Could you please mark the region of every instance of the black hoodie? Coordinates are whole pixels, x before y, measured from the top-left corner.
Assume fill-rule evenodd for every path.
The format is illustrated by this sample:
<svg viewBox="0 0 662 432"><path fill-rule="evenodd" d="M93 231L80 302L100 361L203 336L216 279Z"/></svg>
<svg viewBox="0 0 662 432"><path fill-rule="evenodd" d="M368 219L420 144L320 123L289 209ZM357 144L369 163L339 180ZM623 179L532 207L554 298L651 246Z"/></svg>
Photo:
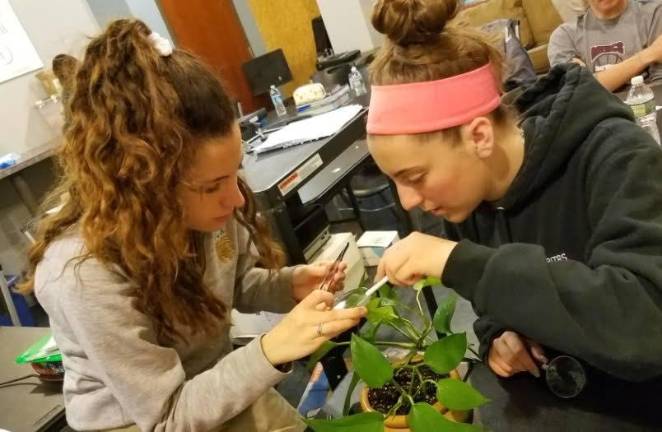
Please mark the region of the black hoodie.
<svg viewBox="0 0 662 432"><path fill-rule="evenodd" d="M662 152L652 138L634 123L630 109L600 85L586 69L574 65L560 65L515 99L516 108L521 112L525 143L524 163L501 202L481 205L464 223L446 226L449 237L460 241L451 254L442 276L444 283L472 302L480 317L475 326L483 351L501 331L511 329L556 350L570 354L611 375L631 381L641 381L662 375Z"/></svg>

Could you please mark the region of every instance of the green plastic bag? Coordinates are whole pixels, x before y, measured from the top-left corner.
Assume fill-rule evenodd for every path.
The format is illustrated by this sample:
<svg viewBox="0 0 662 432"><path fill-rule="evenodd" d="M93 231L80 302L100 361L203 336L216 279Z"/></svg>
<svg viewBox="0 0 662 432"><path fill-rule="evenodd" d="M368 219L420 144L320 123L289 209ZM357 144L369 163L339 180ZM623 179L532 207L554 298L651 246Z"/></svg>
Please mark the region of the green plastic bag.
<svg viewBox="0 0 662 432"><path fill-rule="evenodd" d="M16 358L16 363L20 364L35 363L57 362L62 360L62 356L51 335L46 335L33 344Z"/></svg>

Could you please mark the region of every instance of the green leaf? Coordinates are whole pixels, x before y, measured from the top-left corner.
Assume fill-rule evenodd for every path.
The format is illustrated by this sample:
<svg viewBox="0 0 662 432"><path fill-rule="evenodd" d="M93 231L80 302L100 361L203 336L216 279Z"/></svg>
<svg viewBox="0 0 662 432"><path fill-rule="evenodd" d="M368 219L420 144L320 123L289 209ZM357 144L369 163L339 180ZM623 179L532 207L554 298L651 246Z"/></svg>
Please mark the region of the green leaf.
<svg viewBox="0 0 662 432"><path fill-rule="evenodd" d="M354 391L360 380L359 376L355 372L351 372L351 379L345 398L343 408L343 416L347 416L351 407L351 401L352 395Z"/></svg>
<svg viewBox="0 0 662 432"><path fill-rule="evenodd" d="M374 324L370 322L366 322L360 329L358 333L362 338L370 342L374 342L376 337L377 332L382 324L378 323Z"/></svg>
<svg viewBox="0 0 662 432"><path fill-rule="evenodd" d="M387 283L381 287L378 291L379 297L383 299L388 299L392 301L396 301L397 299L397 293L396 289L389 283Z"/></svg>
<svg viewBox="0 0 662 432"><path fill-rule="evenodd" d="M454 422L446 418L440 413L427 403L415 403L408 415L408 423L412 432L473 432L482 430L479 427L468 424Z"/></svg>
<svg viewBox="0 0 662 432"><path fill-rule="evenodd" d="M383 420L384 420L382 413L373 412L369 412L336 419L323 420L319 419L305 419L304 421L316 432L354 432L358 431L365 432L384 432Z"/></svg>
<svg viewBox="0 0 662 432"><path fill-rule="evenodd" d="M364 298L363 292L354 292L350 294L349 294L346 299L346 307L349 308L356 307Z"/></svg>
<svg viewBox="0 0 662 432"><path fill-rule="evenodd" d="M488 399L470 385L460 380L450 379L441 379L437 384L437 398L444 406L451 410L466 411L480 406L488 402Z"/></svg>
<svg viewBox="0 0 662 432"><path fill-rule="evenodd" d="M427 277L425 278L420 280L414 284L412 288L417 291L421 291L424 287L431 286L440 285L442 281L438 278L434 277Z"/></svg>
<svg viewBox="0 0 662 432"><path fill-rule="evenodd" d="M374 297L373 298L369 300L369 301L365 306L368 310L369 313L371 309L375 309L381 306L381 302L380 298Z"/></svg>
<svg viewBox="0 0 662 432"><path fill-rule="evenodd" d="M376 324L384 322L389 322L397 318L394 308L391 306L380 306L381 298L374 298L368 303L367 308L368 311L367 316L368 323L369 322Z"/></svg>
<svg viewBox="0 0 662 432"><path fill-rule="evenodd" d="M426 350L424 356L424 362L432 368L436 372L440 374L445 374L456 368L460 363L464 357L467 347L466 333L460 333L447 336L429 346Z"/></svg>
<svg viewBox="0 0 662 432"><path fill-rule="evenodd" d="M374 346L357 335L352 333L352 338L350 343L353 366L356 372L363 381L371 388L379 388L392 379L394 371L392 366L380 351Z"/></svg>
<svg viewBox="0 0 662 432"><path fill-rule="evenodd" d="M325 341L318 349L311 354L306 365L307 370L312 370L315 366L327 353L338 345L337 343L330 341Z"/></svg>
<svg viewBox="0 0 662 432"><path fill-rule="evenodd" d="M383 306L396 306L398 305L398 301L394 299L386 298L380 298L381 300L380 305Z"/></svg>
<svg viewBox="0 0 662 432"><path fill-rule="evenodd" d="M457 296L453 294L448 295L437 309L433 318L433 324L436 331L440 333L448 334L452 333L450 326L452 318L456 309Z"/></svg>

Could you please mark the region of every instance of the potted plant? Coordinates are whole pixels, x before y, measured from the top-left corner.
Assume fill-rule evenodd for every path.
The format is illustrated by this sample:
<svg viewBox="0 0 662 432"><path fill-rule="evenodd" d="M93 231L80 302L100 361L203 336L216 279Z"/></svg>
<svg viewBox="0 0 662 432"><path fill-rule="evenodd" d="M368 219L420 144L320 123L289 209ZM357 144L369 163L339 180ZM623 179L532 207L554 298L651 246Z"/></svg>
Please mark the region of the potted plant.
<svg viewBox="0 0 662 432"><path fill-rule="evenodd" d="M451 294L441 303L432 319L424 312L421 303L421 292L424 287L441 283L437 278L427 278L414 285L417 306L411 307L398 300L397 290L387 285L367 304L367 323L347 342L327 342L310 358L310 364L314 364L332 348L342 345L350 346L353 371L343 410L344 417L333 419L310 419L306 422L316 432L349 431L353 430L366 432L389 431L397 432L464 431L481 430L476 426L464 423L470 419L472 410L489 401L460 377L457 368L463 360L469 361L469 367L476 361L465 356L468 347L466 333L454 333L449 326L455 310L457 297ZM359 381L366 385L361 393L360 400L363 412L349 416L350 398ZM377 340L377 330L384 325L403 335L403 341L392 341ZM379 349L393 346L404 350L406 354L400 361L390 362ZM364 289L358 289L348 300L348 304L355 304ZM421 324L417 326L405 316L415 316Z"/></svg>

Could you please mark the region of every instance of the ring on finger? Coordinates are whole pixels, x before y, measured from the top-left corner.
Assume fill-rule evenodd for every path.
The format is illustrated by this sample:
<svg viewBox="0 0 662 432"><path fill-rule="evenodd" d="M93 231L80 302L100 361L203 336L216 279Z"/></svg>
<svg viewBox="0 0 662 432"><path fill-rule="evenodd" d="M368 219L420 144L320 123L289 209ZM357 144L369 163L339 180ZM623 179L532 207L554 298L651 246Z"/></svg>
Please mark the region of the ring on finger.
<svg viewBox="0 0 662 432"><path fill-rule="evenodd" d="M320 322L317 327L317 335L318 337L322 337L324 336L323 325L325 323Z"/></svg>

